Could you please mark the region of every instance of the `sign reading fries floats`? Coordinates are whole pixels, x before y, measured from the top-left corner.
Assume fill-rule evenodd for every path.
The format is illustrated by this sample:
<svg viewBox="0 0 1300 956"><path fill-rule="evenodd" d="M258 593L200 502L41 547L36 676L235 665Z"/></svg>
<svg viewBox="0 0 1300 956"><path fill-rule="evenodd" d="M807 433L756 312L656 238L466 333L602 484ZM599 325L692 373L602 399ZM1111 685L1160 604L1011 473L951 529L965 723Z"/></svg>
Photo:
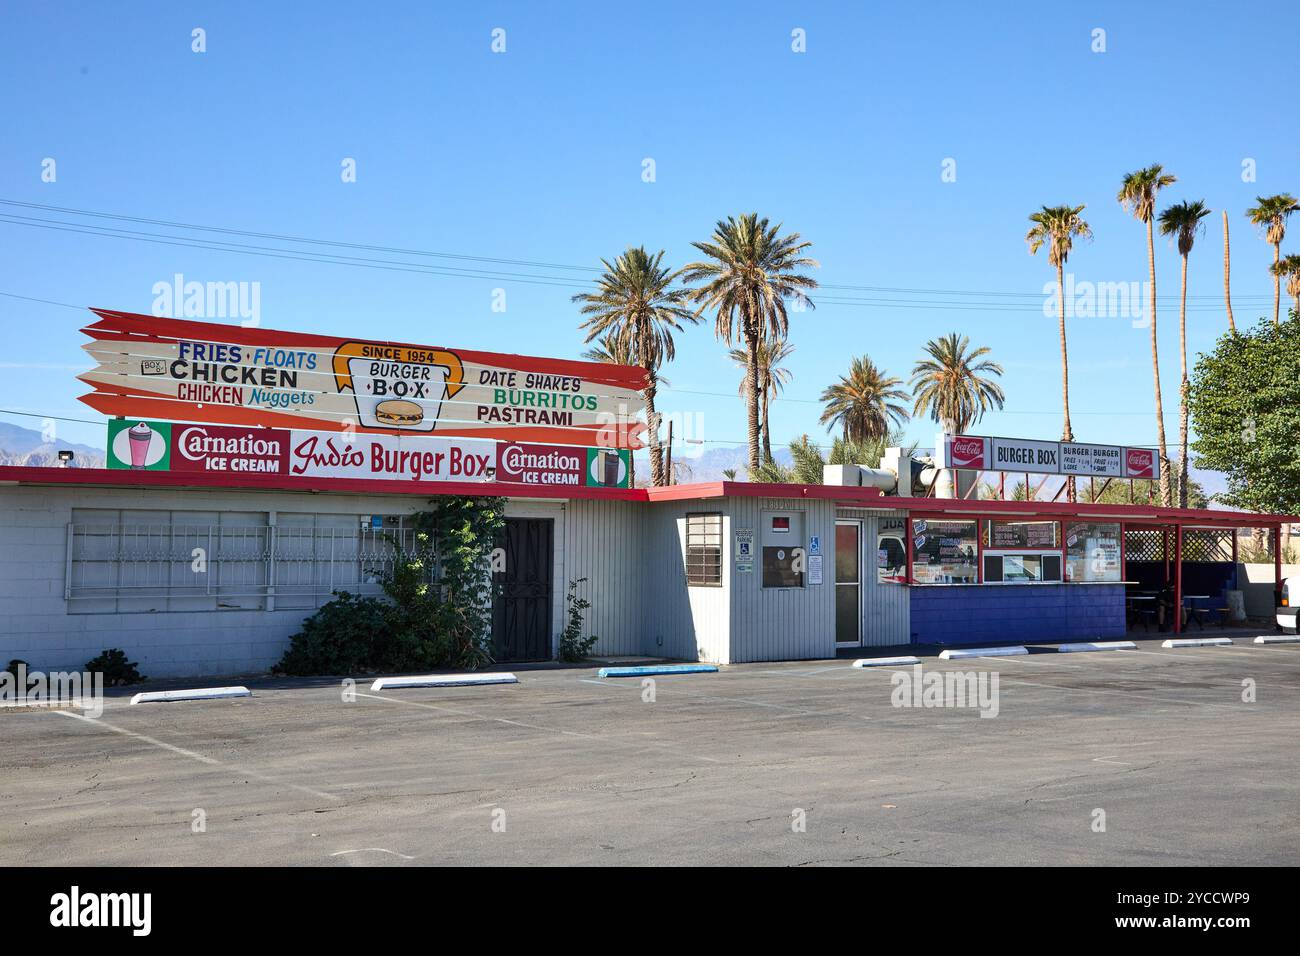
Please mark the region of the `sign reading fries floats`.
<svg viewBox="0 0 1300 956"><path fill-rule="evenodd" d="M95 390L80 399L104 414L124 417L234 425L384 433L430 433L441 436L618 448L640 448L646 372L636 367L352 339L174 319L94 309L100 320L82 329L94 340L83 346L98 365L79 377Z"/></svg>

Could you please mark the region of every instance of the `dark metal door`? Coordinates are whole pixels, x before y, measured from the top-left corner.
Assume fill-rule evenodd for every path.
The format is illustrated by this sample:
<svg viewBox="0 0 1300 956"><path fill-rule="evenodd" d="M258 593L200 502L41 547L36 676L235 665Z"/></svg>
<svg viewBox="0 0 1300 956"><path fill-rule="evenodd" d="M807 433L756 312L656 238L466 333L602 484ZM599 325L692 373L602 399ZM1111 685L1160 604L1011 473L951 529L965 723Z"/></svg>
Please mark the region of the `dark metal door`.
<svg viewBox="0 0 1300 956"><path fill-rule="evenodd" d="M493 606L493 641L495 658L500 661L546 660L551 658L551 631L553 579L553 519L506 519L504 532L505 568L493 575L500 589Z"/></svg>

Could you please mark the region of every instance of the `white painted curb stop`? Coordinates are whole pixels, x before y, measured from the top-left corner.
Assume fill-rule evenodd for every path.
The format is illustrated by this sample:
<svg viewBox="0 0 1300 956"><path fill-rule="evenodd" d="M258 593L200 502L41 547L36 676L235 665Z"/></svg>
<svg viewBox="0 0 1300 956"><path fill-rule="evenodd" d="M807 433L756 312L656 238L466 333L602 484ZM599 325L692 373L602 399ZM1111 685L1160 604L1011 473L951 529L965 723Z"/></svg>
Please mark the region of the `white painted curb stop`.
<svg viewBox="0 0 1300 956"><path fill-rule="evenodd" d="M1011 647L974 648L962 649L950 649L942 652L939 657L945 660L984 657L1018 656L1028 654L1027 648L1023 646L1015 646Z"/></svg>
<svg viewBox="0 0 1300 956"><path fill-rule="evenodd" d="M1257 636L1252 643L1259 644L1272 644L1295 643L1300 643L1300 635L1273 635L1269 636Z"/></svg>
<svg viewBox="0 0 1300 956"><path fill-rule="evenodd" d="M864 659L855 660L851 667L862 668L880 666L903 666L921 664L920 658L913 656L902 656L900 657L895 657Z"/></svg>
<svg viewBox="0 0 1300 956"><path fill-rule="evenodd" d="M130 701L131 705L153 702L172 702L194 700L244 697L251 697L251 692L244 686L188 689L137 693Z"/></svg>
<svg viewBox="0 0 1300 956"><path fill-rule="evenodd" d="M470 686L518 683L517 677L511 673L488 673L478 674L426 675L418 676L377 678L371 685L371 692L386 689L417 687Z"/></svg>
<svg viewBox="0 0 1300 956"><path fill-rule="evenodd" d="M1166 639L1161 646L1166 649L1179 648L1188 648L1210 646L1230 646L1234 643L1230 638L1224 637L1214 638L1176 639Z"/></svg>
<svg viewBox="0 0 1300 956"><path fill-rule="evenodd" d="M1136 643L1129 641L1114 641L1112 642L1084 642L1064 644L1058 646L1057 650L1062 653L1098 651L1111 651L1136 649Z"/></svg>

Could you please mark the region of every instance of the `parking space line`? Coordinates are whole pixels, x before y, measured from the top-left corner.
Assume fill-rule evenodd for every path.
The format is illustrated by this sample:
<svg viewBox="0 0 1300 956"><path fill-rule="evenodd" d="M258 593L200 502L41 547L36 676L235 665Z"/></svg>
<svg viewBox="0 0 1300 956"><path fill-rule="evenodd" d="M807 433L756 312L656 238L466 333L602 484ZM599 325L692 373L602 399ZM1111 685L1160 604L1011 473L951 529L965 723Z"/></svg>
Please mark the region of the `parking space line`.
<svg viewBox="0 0 1300 956"><path fill-rule="evenodd" d="M478 720L502 724L605 743L612 743L616 746L668 750L677 755L712 763L722 764L724 761L702 755L687 753L679 748L645 741L625 741L618 738L580 732L501 717L484 715L471 711L452 708L423 701L417 701L357 692L356 696L449 713Z"/></svg>
<svg viewBox="0 0 1300 956"><path fill-rule="evenodd" d="M248 768L227 764L219 760L157 739L98 719L67 711L51 711L55 713L112 731L121 735L147 743L151 745L209 766L216 767L244 776L250 777L279 786L286 786L318 798L334 801L340 801L341 797L309 787L284 781Z"/></svg>

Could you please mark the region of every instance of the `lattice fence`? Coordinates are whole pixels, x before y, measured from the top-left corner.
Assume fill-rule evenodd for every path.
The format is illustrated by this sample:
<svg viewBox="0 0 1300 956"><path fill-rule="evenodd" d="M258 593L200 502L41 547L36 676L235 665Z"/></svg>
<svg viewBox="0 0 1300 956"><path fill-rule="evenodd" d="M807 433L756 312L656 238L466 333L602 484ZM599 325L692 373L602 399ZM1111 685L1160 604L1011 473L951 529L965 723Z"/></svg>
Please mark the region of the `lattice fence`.
<svg viewBox="0 0 1300 956"><path fill-rule="evenodd" d="M1232 560L1232 530L1192 529L1184 532L1183 557L1184 562L1228 562ZM1125 553L1127 561L1166 561L1165 546L1165 532L1156 529L1128 530L1125 536ZM1168 535L1168 559L1173 561L1175 546L1174 535L1172 531Z"/></svg>

